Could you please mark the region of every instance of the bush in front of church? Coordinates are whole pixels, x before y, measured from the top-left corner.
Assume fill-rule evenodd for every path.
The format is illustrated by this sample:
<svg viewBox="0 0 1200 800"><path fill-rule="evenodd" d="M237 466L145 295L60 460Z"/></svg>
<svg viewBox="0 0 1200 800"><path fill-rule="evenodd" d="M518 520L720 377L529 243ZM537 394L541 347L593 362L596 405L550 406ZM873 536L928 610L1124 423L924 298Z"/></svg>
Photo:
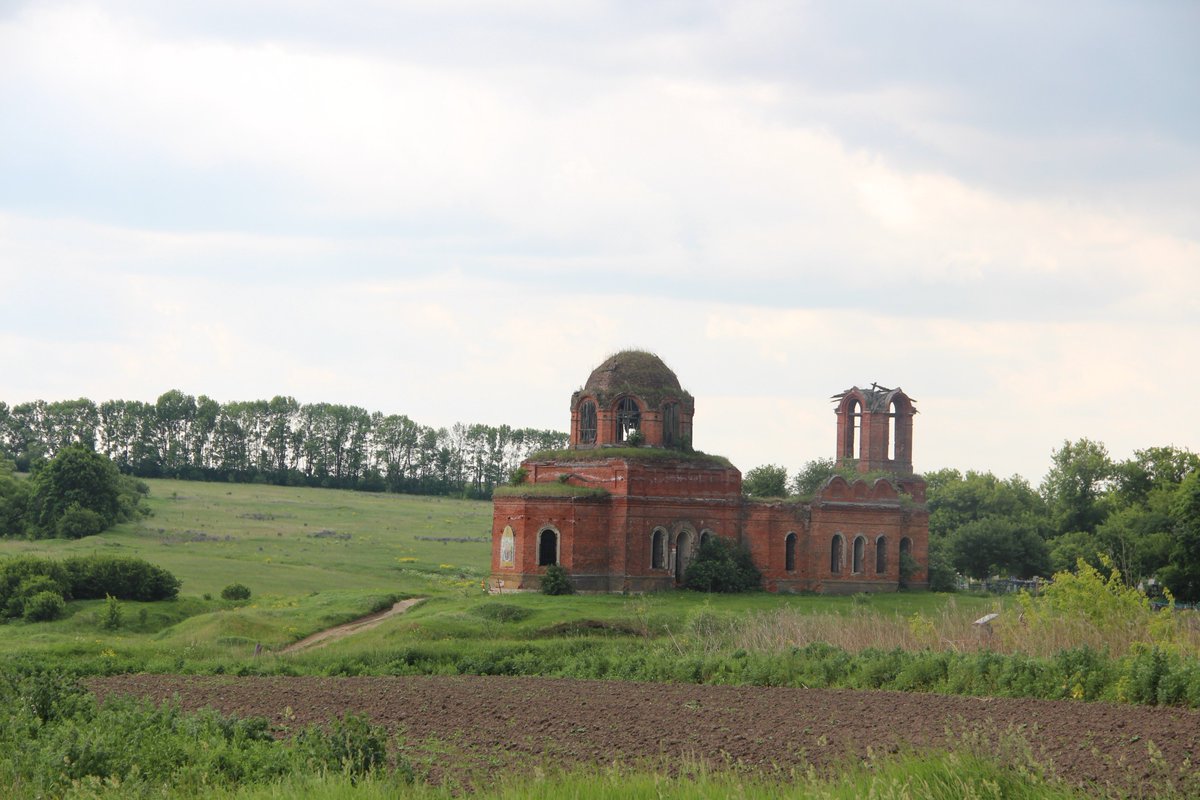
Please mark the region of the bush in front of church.
<svg viewBox="0 0 1200 800"><path fill-rule="evenodd" d="M685 588L697 591L730 593L755 590L761 588L762 576L755 566L748 550L736 544L712 535L702 543L695 559L687 567L684 583Z"/></svg>
<svg viewBox="0 0 1200 800"><path fill-rule="evenodd" d="M547 567L546 571L541 580L540 589L543 594L550 595L564 595L573 594L575 590L569 579L568 574L561 565L552 565Z"/></svg>

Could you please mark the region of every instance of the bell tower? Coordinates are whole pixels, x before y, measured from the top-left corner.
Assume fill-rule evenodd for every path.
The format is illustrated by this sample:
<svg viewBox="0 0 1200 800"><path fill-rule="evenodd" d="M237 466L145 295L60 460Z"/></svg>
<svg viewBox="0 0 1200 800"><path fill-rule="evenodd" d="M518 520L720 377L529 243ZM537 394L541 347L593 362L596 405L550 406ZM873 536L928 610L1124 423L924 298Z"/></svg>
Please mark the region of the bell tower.
<svg viewBox="0 0 1200 800"><path fill-rule="evenodd" d="M868 390L855 386L831 397L837 404L835 411L837 418L837 466L853 466L861 473L881 471L905 475L912 474L912 443L913 417L917 413L914 403L900 388L889 389L873 382Z"/></svg>

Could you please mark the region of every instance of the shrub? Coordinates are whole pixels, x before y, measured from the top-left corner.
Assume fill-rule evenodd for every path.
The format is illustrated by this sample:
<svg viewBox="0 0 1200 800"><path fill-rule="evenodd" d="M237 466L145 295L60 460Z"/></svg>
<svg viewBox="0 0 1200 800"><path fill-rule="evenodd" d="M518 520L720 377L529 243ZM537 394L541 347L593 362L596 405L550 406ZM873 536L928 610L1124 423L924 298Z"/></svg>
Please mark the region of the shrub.
<svg viewBox="0 0 1200 800"><path fill-rule="evenodd" d="M63 600L63 589L57 583L47 576L36 575L24 579L13 594L7 600L4 607L5 616L14 618L26 616L28 608L28 602L33 596L45 593L53 594Z"/></svg>
<svg viewBox="0 0 1200 800"><path fill-rule="evenodd" d="M744 592L761 587L761 575L746 548L712 535L702 543L695 559L687 568L684 583L686 588L698 591L713 592Z"/></svg>
<svg viewBox="0 0 1200 800"><path fill-rule="evenodd" d="M147 517L152 515L152 511L147 507L141 504L142 499L149 495L149 486L145 482L128 475L121 475L118 486L118 521L134 519L138 516Z"/></svg>
<svg viewBox="0 0 1200 800"><path fill-rule="evenodd" d="M58 538L77 539L98 534L106 528L105 520L100 514L90 509L84 508L78 504L73 504L62 513L56 524L55 531Z"/></svg>
<svg viewBox="0 0 1200 800"><path fill-rule="evenodd" d="M496 602L489 602L481 605L474 610L475 614L484 619L499 622L519 622L532 615L532 611L520 606Z"/></svg>
<svg viewBox="0 0 1200 800"><path fill-rule="evenodd" d="M108 630L116 630L121 626L122 618L122 611L120 603L115 597L108 595L106 598L106 603L101 615L101 626Z"/></svg>
<svg viewBox="0 0 1200 800"><path fill-rule="evenodd" d="M52 592L61 596L64 594L64 588L60 584L50 577L46 575L35 575L27 578L22 581L18 589L18 594L23 597L29 597L35 594L46 591Z"/></svg>
<svg viewBox="0 0 1200 800"><path fill-rule="evenodd" d="M548 595L566 595L573 594L575 590L565 569L560 565L550 565L543 576L541 582L541 593Z"/></svg>
<svg viewBox="0 0 1200 800"><path fill-rule="evenodd" d="M13 618L23 616L25 600L34 594L46 591L52 592L63 598L70 598L70 583L60 563L51 560L32 556L20 556L0 561L0 615Z"/></svg>
<svg viewBox="0 0 1200 800"><path fill-rule="evenodd" d="M62 561L30 556L0 560L0 614L9 617L23 616L24 600L37 592L50 591L65 599L101 599L110 595L121 600L153 601L177 597L180 581L167 571L138 558L100 555L73 556Z"/></svg>
<svg viewBox="0 0 1200 800"><path fill-rule="evenodd" d="M66 558L62 564L70 581L72 596L76 599L101 599L110 595L123 600L151 601L175 598L181 582L169 572L141 559L123 556L91 555Z"/></svg>
<svg viewBox="0 0 1200 800"><path fill-rule="evenodd" d="M251 596L251 590L245 585L239 583L235 583L224 587L221 592L221 596L224 600L231 601L243 601L248 600Z"/></svg>
<svg viewBox="0 0 1200 800"><path fill-rule="evenodd" d="M385 729L371 724L366 718L351 714L333 721L327 730L314 726L303 730L298 738L298 745L313 766L321 770L339 771L354 777L366 775L380 769L385 765L387 736ZM404 776L411 778L411 771Z"/></svg>
<svg viewBox="0 0 1200 800"><path fill-rule="evenodd" d="M940 592L953 592L956 588L956 574L949 555L949 543L943 538L936 540L931 540L929 545L928 564L929 587L931 591ZM903 559L901 565L903 569Z"/></svg>
<svg viewBox="0 0 1200 800"><path fill-rule="evenodd" d="M25 619L31 622L50 621L58 618L64 614L66 605L62 596L51 591L41 591L25 600L23 610Z"/></svg>

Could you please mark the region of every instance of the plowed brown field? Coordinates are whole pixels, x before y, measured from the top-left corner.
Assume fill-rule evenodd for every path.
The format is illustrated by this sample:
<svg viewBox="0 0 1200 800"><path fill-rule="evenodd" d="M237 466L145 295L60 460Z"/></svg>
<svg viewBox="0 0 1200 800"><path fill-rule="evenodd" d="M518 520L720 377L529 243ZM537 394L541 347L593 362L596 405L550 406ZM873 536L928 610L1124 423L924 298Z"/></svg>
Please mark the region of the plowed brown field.
<svg viewBox="0 0 1200 800"><path fill-rule="evenodd" d="M838 690L714 686L492 677L201 677L158 675L125 675L90 680L89 686L102 698L117 692L162 701L176 696L184 708L212 707L231 714L264 716L284 730L354 711L404 736L408 755L436 781L446 775L468 777L483 770L524 769L532 764L551 765L630 763L648 759L660 765L694 758L717 766L738 764L769 769L828 765L905 748L980 746L1001 752L1017 735L1027 741L1033 757L1066 781L1138 792L1168 779L1198 779L1192 765L1200 754L1200 711L1091 703Z"/></svg>

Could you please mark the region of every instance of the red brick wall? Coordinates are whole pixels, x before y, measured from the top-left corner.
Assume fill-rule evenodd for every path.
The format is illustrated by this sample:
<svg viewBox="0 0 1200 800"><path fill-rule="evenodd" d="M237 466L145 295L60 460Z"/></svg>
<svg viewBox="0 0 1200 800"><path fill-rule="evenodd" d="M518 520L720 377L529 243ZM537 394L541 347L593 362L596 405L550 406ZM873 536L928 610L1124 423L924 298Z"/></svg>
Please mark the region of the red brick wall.
<svg viewBox="0 0 1200 800"><path fill-rule="evenodd" d="M740 496L741 474L735 469L712 464L671 460L639 461L608 459L596 461L526 462L531 482L555 482L561 474L570 475L569 483L608 488L610 497L497 497L493 525L493 585L503 578L506 588L536 588L544 568L537 566L537 533L548 525L560 533L560 561L580 588L602 591L642 591L675 585L669 562L661 569L652 568L651 540L655 527L666 529L671 548L683 531L691 532L694 544L703 530L745 544L764 576L765 588L772 591L886 591L898 588L900 540L907 536L912 542L912 555L923 567L911 582L918 587L927 583L928 515L923 506L924 484L918 478L908 479L900 486L912 499L901 497L889 481L849 483L839 477L830 481L810 504L752 502ZM509 524L515 532L516 558L512 568L500 567L501 532ZM845 538L844 570L839 574L830 573L830 543L837 532ZM795 570L786 571L785 552L787 533L796 533ZM858 535L865 537L862 570L853 571L853 543ZM876 573L876 540L885 536L885 571Z"/></svg>

